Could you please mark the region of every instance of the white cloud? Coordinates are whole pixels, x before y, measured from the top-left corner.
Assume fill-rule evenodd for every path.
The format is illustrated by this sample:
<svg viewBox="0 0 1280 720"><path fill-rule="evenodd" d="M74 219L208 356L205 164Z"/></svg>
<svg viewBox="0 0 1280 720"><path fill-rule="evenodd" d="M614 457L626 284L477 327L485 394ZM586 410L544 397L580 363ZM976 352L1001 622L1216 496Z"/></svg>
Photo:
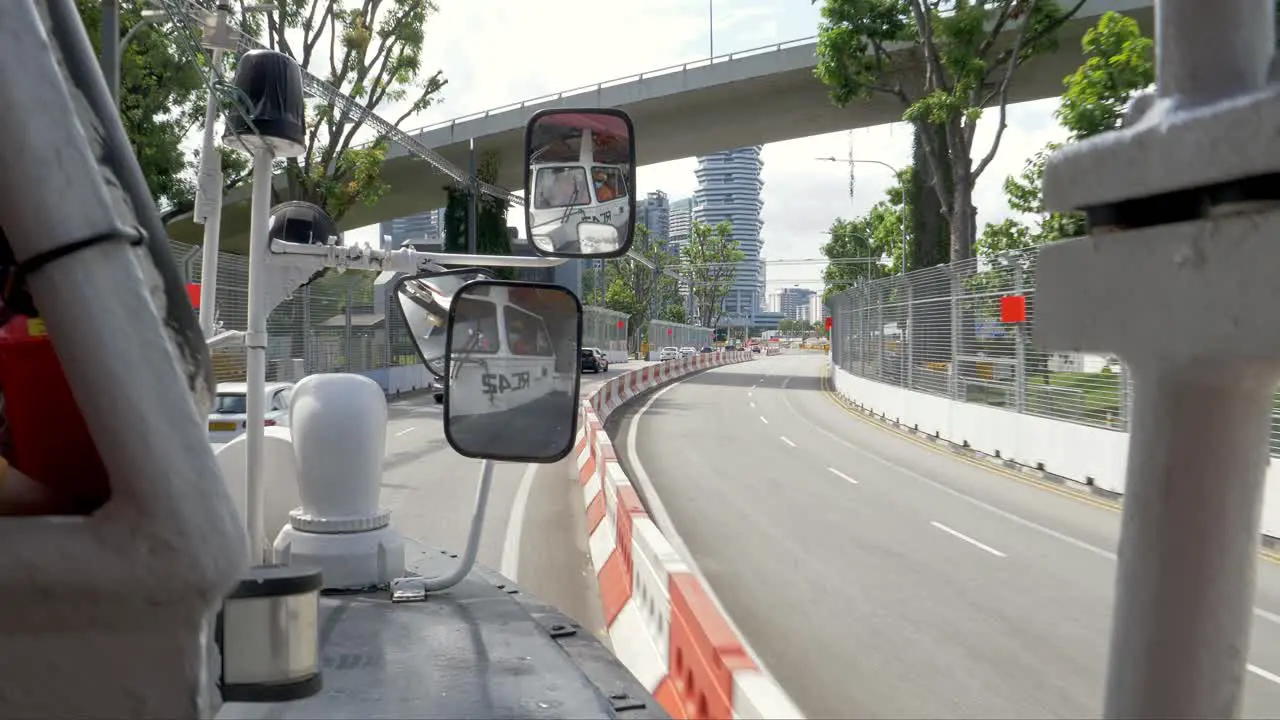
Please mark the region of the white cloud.
<svg viewBox="0 0 1280 720"><path fill-rule="evenodd" d="M449 83L441 94L443 101L406 125L408 129L602 81L707 57L712 44L711 23L714 18L714 48L717 55L815 35L820 9L805 0L669 0L576 7L518 0L441 0L441 12L428 23L423 72L442 69ZM889 171L877 165L858 165L854 198L849 197L846 164L815 161L816 156L848 156L848 134L843 132L765 145L764 155L764 255L771 259L815 258L824 239L822 233L836 216L855 217L879 200L891 180ZM1012 216L1000 188L1005 177L1021 170L1024 160L1048 142L1064 135L1050 115L1057 102L1053 99L1011 107L1000 151L978 182L975 199L981 224ZM854 157L904 167L910 163L910 131L902 124L860 130L853 133ZM693 194L693 158L638 168L638 191L664 190L673 199ZM820 264L783 266L769 273L769 284L810 284L818 279ZM994 111L980 125L976 147L984 153L994 130ZM376 227L353 230L348 235L353 242L374 242Z"/></svg>

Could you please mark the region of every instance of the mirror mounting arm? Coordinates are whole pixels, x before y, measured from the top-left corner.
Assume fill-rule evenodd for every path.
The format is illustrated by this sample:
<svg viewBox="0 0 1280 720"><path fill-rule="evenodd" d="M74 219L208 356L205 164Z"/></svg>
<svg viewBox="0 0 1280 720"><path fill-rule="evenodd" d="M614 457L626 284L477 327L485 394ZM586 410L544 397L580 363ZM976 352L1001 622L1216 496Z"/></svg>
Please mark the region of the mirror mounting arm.
<svg viewBox="0 0 1280 720"><path fill-rule="evenodd" d="M272 240L268 260L271 264L318 270L328 268L414 273L443 271L447 265L528 268L556 267L567 261L563 258L528 256L475 255L425 252L408 249L386 251L366 246L345 246L334 243L325 245L293 243L279 240Z"/></svg>

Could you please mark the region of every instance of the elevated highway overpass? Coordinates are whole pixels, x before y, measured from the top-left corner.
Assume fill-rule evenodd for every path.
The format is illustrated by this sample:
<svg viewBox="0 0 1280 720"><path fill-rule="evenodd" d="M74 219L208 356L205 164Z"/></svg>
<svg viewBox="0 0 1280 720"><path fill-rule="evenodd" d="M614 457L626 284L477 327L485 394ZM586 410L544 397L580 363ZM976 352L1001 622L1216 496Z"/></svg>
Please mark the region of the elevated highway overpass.
<svg viewBox="0 0 1280 720"><path fill-rule="evenodd" d="M824 85L814 76L817 38L808 38L669 67L523 101L430 126L408 133L460 168L468 165L469 140L475 139L477 155L494 150L500 158L499 186L522 189L522 129L533 113L546 108L596 106L620 108L632 116L637 134L638 164L647 165L756 144L763 144L899 121L903 110L897 102L880 95L842 109L833 106ZM1064 78L1081 64L1080 39L1104 12L1117 11L1134 17L1149 35L1155 22L1151 0L1089 0L1060 33L1058 49L1035 59L1020 70L1009 93L1012 104L1059 95ZM446 177L399 145L392 146L382 172L390 190L374 204L354 207L339 222L343 229L357 228L446 205ZM226 194L221 229L223 251L245 253L248 243L249 188L239 187ZM203 230L187 213L169 223L171 239L199 245Z"/></svg>

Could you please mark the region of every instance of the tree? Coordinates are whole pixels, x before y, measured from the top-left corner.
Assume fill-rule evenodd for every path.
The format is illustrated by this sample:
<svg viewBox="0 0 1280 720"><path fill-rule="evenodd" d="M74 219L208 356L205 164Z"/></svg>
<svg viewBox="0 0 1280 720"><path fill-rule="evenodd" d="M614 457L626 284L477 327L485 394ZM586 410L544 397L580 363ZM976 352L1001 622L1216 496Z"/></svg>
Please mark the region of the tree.
<svg viewBox="0 0 1280 720"><path fill-rule="evenodd" d="M883 277L886 271L880 260L890 245L883 236L885 225L892 225L891 211L885 202L881 201L874 206L866 216L852 220L836 218L828 230L829 240L819 248L829 262L823 271L824 291L824 303L832 295L843 291L860 281Z"/></svg>
<svg viewBox="0 0 1280 720"><path fill-rule="evenodd" d="M921 131L920 136L942 212L949 224L951 262L970 258L976 238L976 211L972 202L974 185L996 155L1003 134L1010 82L1018 68L1037 55L1054 49L1057 30L1085 3L1081 0L1065 11L1052 0L825 0L819 29L817 77L828 86L831 99L839 107L880 92L898 100L904 110L903 119L920 128L936 128L938 132ZM976 128L985 107L996 106L1000 120L992 143L974 166ZM1005 39L1007 30L1013 30L1012 42ZM906 51L893 47L906 43Z"/></svg>
<svg viewBox="0 0 1280 720"><path fill-rule="evenodd" d="M1067 142L1073 142L1119 128L1128 104L1137 93L1149 87L1155 80L1154 45L1151 39L1144 37L1136 21L1114 12L1107 12L1083 37L1082 46L1085 62L1064 81L1064 93L1055 116L1069 133ZM1050 154L1062 145L1051 143L1026 161L1022 173L1005 179L1004 190L1012 210L1037 216L1034 227L1012 219L986 226L978 246L979 254L993 255L1004 250L1016 250L1064 238L1082 235L1088 230L1082 213L1050 213L1045 210L1041 189L1045 164Z"/></svg>
<svg viewBox="0 0 1280 720"><path fill-rule="evenodd" d="M358 6L338 0L275 0L274 11L265 22L265 44L294 58L302 68L323 79L374 113L395 102L400 112L391 124L397 128L406 120L431 106L446 83L441 71L423 75L421 58L427 20L438 9L432 0L399 0L393 4L367 0ZM285 161L286 190L276 200L301 200L317 204L338 222L357 202L374 203L387 189L379 173L388 148L387 135L379 133L365 145L355 145L357 135L368 127L365 121L337 111L331 103L309 101L305 155Z"/></svg>
<svg viewBox="0 0 1280 720"><path fill-rule="evenodd" d="M481 194L476 202L476 250L478 254L497 255L511 255L511 237L507 226L508 201ZM444 234L446 252L466 253L468 249L469 208L471 195L471 188L451 185L445 187L448 200L445 210ZM499 172L499 159L496 152L490 151L483 155L476 169L476 178L487 183L495 183ZM499 277L505 279L515 279L516 271L512 268L490 268Z"/></svg>
<svg viewBox="0 0 1280 720"><path fill-rule="evenodd" d="M606 262L606 288L605 306L609 309L628 314L632 337L628 340L632 350L638 349L641 333L651 319L659 316L669 301L669 297L664 297L664 291L675 281L663 273L676 265L676 255L665 248L662 239L651 236L646 226L640 222L636 227L632 250L656 266L651 268L633 258L623 257Z"/></svg>
<svg viewBox="0 0 1280 720"><path fill-rule="evenodd" d="M730 291L740 263L746 257L732 236L732 225L726 220L713 227L695 220L691 225L689 239L681 251L681 259L687 267L687 274L694 293L695 320L703 327L716 328L724 316L724 302Z"/></svg>
<svg viewBox="0 0 1280 720"><path fill-rule="evenodd" d="M120 70L120 116L150 190L162 210L191 208L194 196L194 163L182 145L189 135L203 123L208 91L202 78L204 58L194 57L162 26L148 24L140 28L122 52ZM97 55L101 53L102 0L77 0L77 9ZM227 149L223 153L227 178L243 178L249 162L242 156ZM141 3L121 3L120 28L125 32L141 21Z"/></svg>
<svg viewBox="0 0 1280 720"><path fill-rule="evenodd" d="M925 152L922 133L934 133L936 144L945 144L945 136L936 126L918 123L913 126L913 159L906 181L907 204L910 245L907 268L908 272L945 263L949 257L949 225L942 211L938 193L934 188L936 181L944 184L944 195L950 195L950 182L951 172L949 163L944 171L935 175ZM942 155L942 162L948 163L949 159Z"/></svg>

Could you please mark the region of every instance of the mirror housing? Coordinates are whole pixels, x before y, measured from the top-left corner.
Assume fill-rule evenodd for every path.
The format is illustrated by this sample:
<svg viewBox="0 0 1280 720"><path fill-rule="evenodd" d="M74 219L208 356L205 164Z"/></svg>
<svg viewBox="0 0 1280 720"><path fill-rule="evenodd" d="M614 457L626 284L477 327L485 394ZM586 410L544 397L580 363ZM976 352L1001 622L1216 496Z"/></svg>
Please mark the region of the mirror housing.
<svg viewBox="0 0 1280 720"><path fill-rule="evenodd" d="M623 111L610 108L550 109L538 111L527 123L525 133L525 210L527 238L537 254L550 257L600 259L624 256L632 244L636 222L635 171L635 133L630 117ZM602 226L614 228L614 236L598 229ZM588 224L585 235L579 226Z"/></svg>
<svg viewBox="0 0 1280 720"><path fill-rule="evenodd" d="M440 379L445 377L445 357L447 350L447 327L450 307L454 296L460 288L475 280L495 277L491 271L481 268L463 268L446 271L405 276L394 285L393 294L420 358L435 378Z"/></svg>
<svg viewBox="0 0 1280 720"><path fill-rule="evenodd" d="M582 307L576 295L564 287L550 284L482 279L469 282L457 291L448 310L445 362L444 425L446 439L454 450L465 457L534 463L552 463L570 454L575 440L581 361Z"/></svg>
<svg viewBox="0 0 1280 720"><path fill-rule="evenodd" d="M314 204L303 201L287 201L274 206L271 210L268 231L268 241L278 240L292 244L311 245L326 245L333 244L342 245L343 240L336 223L324 210Z"/></svg>

